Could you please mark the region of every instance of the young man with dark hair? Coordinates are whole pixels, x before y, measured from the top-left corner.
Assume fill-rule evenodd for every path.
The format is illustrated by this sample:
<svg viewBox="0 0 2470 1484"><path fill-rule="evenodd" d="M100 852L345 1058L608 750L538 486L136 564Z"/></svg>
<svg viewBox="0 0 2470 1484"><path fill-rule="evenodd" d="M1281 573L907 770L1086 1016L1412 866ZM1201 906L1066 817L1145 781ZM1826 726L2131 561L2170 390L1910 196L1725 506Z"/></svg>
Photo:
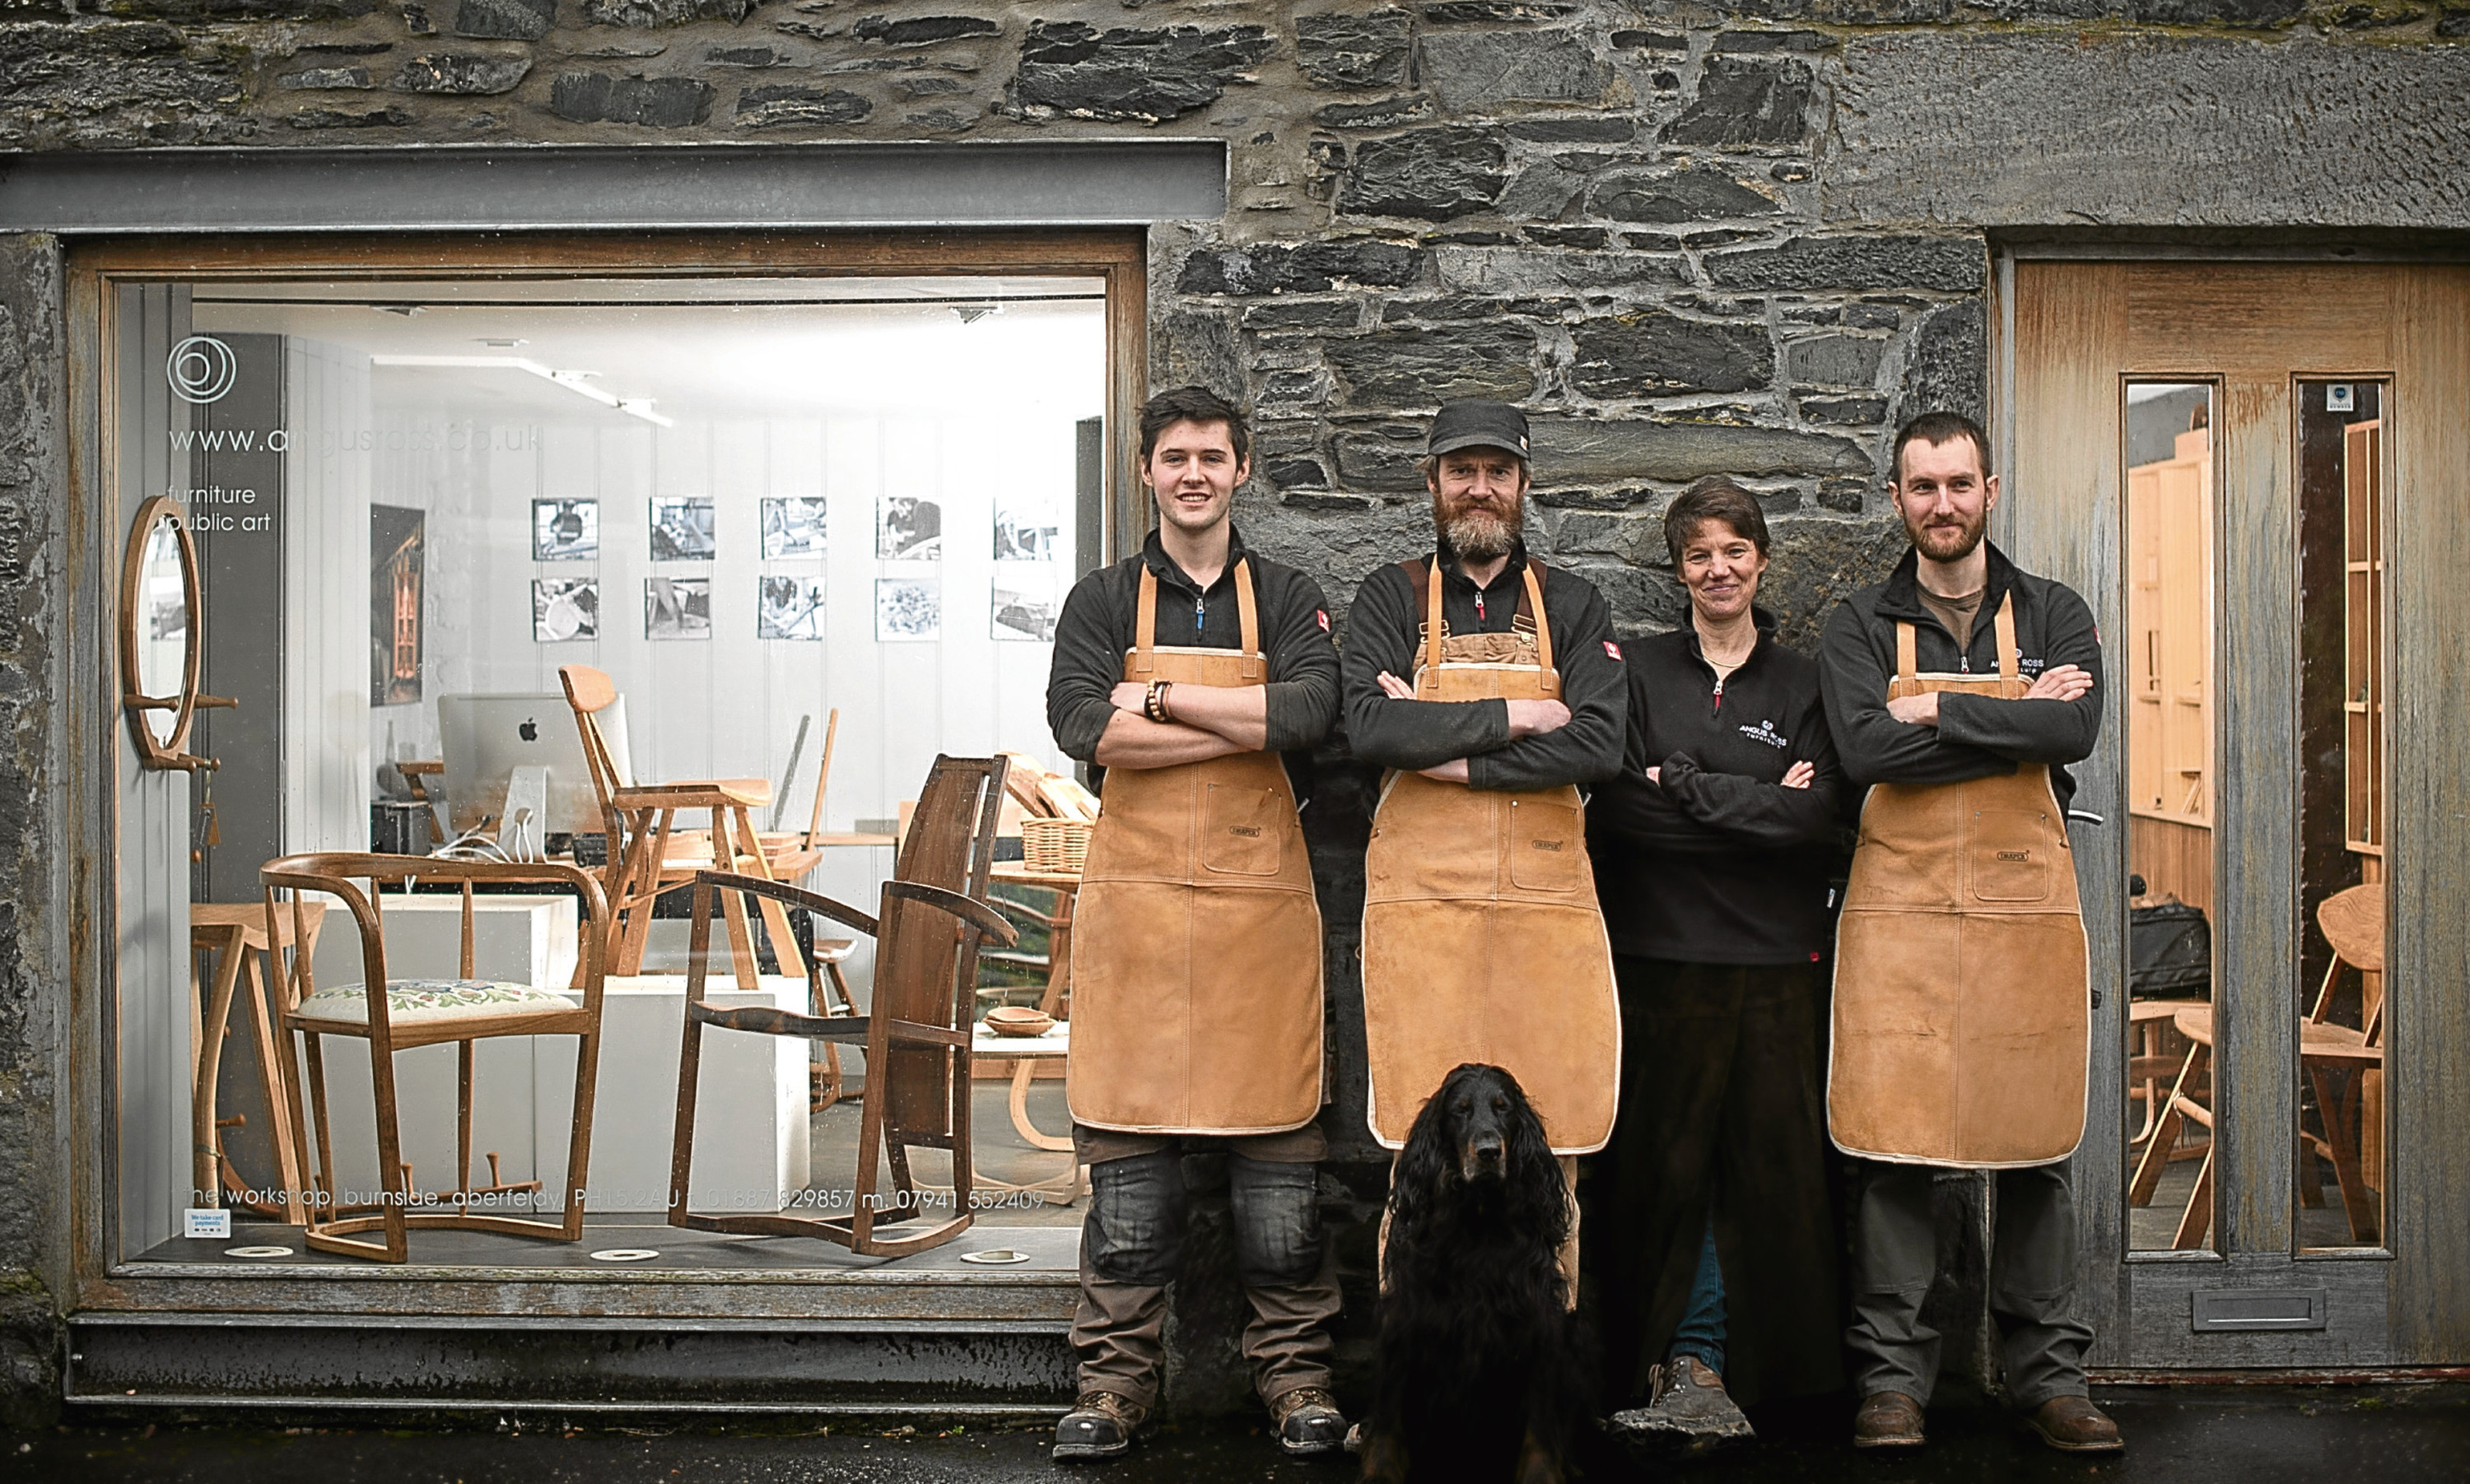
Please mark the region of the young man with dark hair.
<svg viewBox="0 0 2470 1484"><path fill-rule="evenodd" d="M1057 1460L1121 1455L1156 1403L1169 1285L1180 1265L1187 1202L1182 1161L1186 1151L1225 1151L1239 1273L1254 1314L1243 1343L1282 1450L1297 1456L1337 1450L1347 1428L1330 1395L1331 1320L1340 1295L1317 1225L1317 1163L1323 1156L1321 929L1293 781L1280 754L1309 755L1337 715L1340 672L1323 593L1308 575L1247 552L1230 520L1232 498L1248 475L1248 434L1242 412L1200 386L1162 392L1142 409L1140 471L1160 518L1140 552L1078 583L1059 618L1048 695L1049 725L1065 754L1104 769L1102 816L1090 843L1076 910L1068 1092L1078 1154L1093 1184L1082 1242L1082 1299L1070 1334L1081 1358L1078 1402L1056 1429Z"/></svg>
<svg viewBox="0 0 2470 1484"><path fill-rule="evenodd" d="M1560 1156L1599 1148L1611 1133L1619 1064L1619 1030L1609 946L1587 862L1579 787L1612 777L1620 767L1625 700L1621 659L1602 594L1573 571L1533 561L1523 539L1529 454L1526 418L1508 404L1468 400L1443 405L1430 426L1427 472L1437 545L1430 554L1378 568L1360 587L1350 616L1344 664L1348 730L1356 756L1386 769L1367 856L1363 951L1372 1133L1386 1148L1400 1148L1421 1105L1461 1061L1503 1066L1519 1080Z"/></svg>
<svg viewBox="0 0 2470 1484"><path fill-rule="evenodd" d="M1896 439L1893 494L1913 546L1888 581L1855 592L1829 615L1823 641L1822 683L1833 740L1850 781L1870 787L1838 935L1828 1116L1835 1144L1862 1161L1853 1208L1852 1322L1846 1340L1856 1360L1856 1448L1917 1448L1938 1363L1938 1336L1919 1320L1938 1258L1930 1196L1934 1169L1993 1170L1997 1189L1988 1300L2000 1333L2006 1386L2045 1444L2067 1452L2110 1452L2122 1447L2116 1426L2088 1400L2082 1360L2092 1332L2074 1310L2078 1237L2065 1164L2084 1132L2088 1035L2087 962L2064 808L2073 787L2063 768L2092 753L2101 724L2099 633L2083 598L2061 583L2023 572L1985 538L2000 491L1980 428L1960 414L1931 413L1909 422Z"/></svg>

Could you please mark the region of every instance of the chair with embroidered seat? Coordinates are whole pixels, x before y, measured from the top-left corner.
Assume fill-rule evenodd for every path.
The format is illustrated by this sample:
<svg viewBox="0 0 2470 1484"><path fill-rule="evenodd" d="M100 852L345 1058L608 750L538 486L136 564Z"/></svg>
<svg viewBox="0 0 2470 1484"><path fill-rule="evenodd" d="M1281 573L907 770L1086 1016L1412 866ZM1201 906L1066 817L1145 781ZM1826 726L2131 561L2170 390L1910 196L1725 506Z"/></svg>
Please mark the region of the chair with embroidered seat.
<svg viewBox="0 0 2470 1484"><path fill-rule="evenodd" d="M330 852L280 857L260 869L270 940L306 941L305 921L312 895L338 900L357 922L362 975L358 983L318 985L311 953L294 953L282 976L281 1017L288 1058L295 1036L306 1062L309 1104L305 1113L297 1080L286 1089L295 1147L307 1150L314 1121L315 1159L304 1235L313 1249L394 1263L408 1262L408 1231L414 1227L446 1227L571 1241L582 1238L583 1202L568 1198L553 1221L474 1210L493 1197L541 1192L538 1180L501 1183L492 1152L490 1184L473 1185L475 1043L506 1036L571 1035L578 1037L566 1185L579 1192L586 1182L608 939L606 897L591 873L573 866ZM571 989L482 979L475 975L474 888L482 884L553 886L578 897L580 970ZM418 1195L402 1156L394 1053L447 1042L458 1049L457 1167L452 1191ZM399 884L408 892L419 881L459 883L462 898L460 970L454 978L395 978L388 974L384 925L384 887ZM380 1186L369 1200L348 1201L337 1182L322 1043L332 1035L359 1039L368 1046ZM383 1243L355 1239L354 1234L380 1230Z"/></svg>

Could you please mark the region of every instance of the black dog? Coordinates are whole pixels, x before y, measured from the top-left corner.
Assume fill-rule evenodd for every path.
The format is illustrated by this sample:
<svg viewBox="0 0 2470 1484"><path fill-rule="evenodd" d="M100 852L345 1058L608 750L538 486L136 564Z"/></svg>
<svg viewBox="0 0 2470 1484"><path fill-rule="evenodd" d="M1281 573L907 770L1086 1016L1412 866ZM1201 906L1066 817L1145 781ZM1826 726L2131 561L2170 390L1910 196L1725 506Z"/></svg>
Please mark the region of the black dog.
<svg viewBox="0 0 2470 1484"><path fill-rule="evenodd" d="M1559 1255L1575 1220L1569 1191L1541 1124L1513 1077L1499 1067L1467 1063L1454 1070L1418 1114L1393 1175L1386 1237L1375 1405L1364 1430L1363 1477L1387 1484L1446 1480L1558 1484L1586 1412L1589 1381Z"/></svg>

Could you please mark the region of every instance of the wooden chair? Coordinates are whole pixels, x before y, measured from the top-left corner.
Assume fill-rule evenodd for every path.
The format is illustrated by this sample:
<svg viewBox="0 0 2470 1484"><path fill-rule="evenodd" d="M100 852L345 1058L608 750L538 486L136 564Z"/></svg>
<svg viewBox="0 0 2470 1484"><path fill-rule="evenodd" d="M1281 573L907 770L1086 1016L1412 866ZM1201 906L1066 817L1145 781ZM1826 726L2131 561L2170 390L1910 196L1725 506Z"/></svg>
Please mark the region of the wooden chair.
<svg viewBox="0 0 2470 1484"><path fill-rule="evenodd" d="M1000 759L944 758L935 763L875 916L782 883L739 873L700 872L694 882L691 944L673 1152L670 1224L691 1229L739 1234L817 1237L867 1256L900 1256L941 1245L972 1223L969 1116L973 989L981 940L1012 944L1015 932L985 900L1004 764ZM865 1045L869 1084L859 1136L852 1207L848 1215L811 1217L760 1214L697 1215L688 1204L701 1043L705 1028ZM802 1014L771 1008L718 1009L703 1001L715 898L748 894L822 916L875 939L874 981L870 1014ZM953 1214L942 1222L890 1239L875 1235L879 1225L904 1225L924 1217L907 1151L922 1146L951 1152ZM889 1160L894 1190L877 1194L877 1159ZM810 995L820 997L819 980L809 971Z"/></svg>
<svg viewBox="0 0 2470 1484"><path fill-rule="evenodd" d="M618 768L597 718L618 695L607 673L582 664L561 666L560 680L574 714L608 833L609 846L604 877L616 944L610 972L622 977L640 974L656 899L665 892L689 884L698 871L712 869L776 878L748 811L771 800L770 782L757 778L690 780L641 786ZM726 898L730 935L738 984L751 990L757 987L757 962L743 902L734 893ZM786 913L778 901L762 896L758 905L782 973L804 976L807 971L791 933ZM671 854L677 814L706 810L711 820L710 859Z"/></svg>
<svg viewBox="0 0 2470 1484"><path fill-rule="evenodd" d="M500 1184L493 1154L491 1185L471 1184L475 1042L490 1037L571 1034L578 1038L567 1179L570 1192L580 1192L586 1183L608 941L607 904L598 881L578 867L551 864L516 864L338 852L294 855L268 862L261 870L269 941L307 942L308 895L319 893L339 900L358 923L363 973L360 983L320 986L315 980L312 953L296 952L283 977L282 1018L288 1058L294 1034L304 1043L316 1157L304 1240L314 1249L395 1263L408 1262L408 1228L447 1227L572 1241L582 1236L583 1204L579 1194L565 1200L559 1220L528 1219L474 1210L475 1200L541 1188L538 1181ZM478 882L552 884L574 891L580 899L581 1005L548 986L489 982L475 978L474 886ZM399 1051L451 1041L459 1052L458 1163L454 1191L415 1197L401 1151L393 1054ZM455 980L393 979L387 974L383 916L384 884L421 879L462 883L460 973ZM381 1188L374 1201L343 1202L335 1175L321 1043L328 1035L359 1038L368 1043ZM295 1081L287 1100L296 1148L309 1148L309 1130ZM352 1234L381 1229L384 1243L352 1240ZM412 1210L413 1205L445 1205L445 1210Z"/></svg>
<svg viewBox="0 0 2470 1484"><path fill-rule="evenodd" d="M2365 1244L2376 1241L2380 1215L2362 1170L2362 1122L2356 1115L2370 1075L2381 1077L2384 939L2384 887L2371 882L2338 893L2319 903L2317 918L2335 953L2312 1009L2300 1024L2300 1068L2314 1088L2326 1132L2323 1138L2301 1134L2308 1148L2333 1163L2354 1240ZM2190 1043L2167 1104L2136 1169L2129 1193L2131 1205L2149 1205L2186 1122L2214 1129L2214 1116L2207 1102L2215 1036L2211 1005L2180 1007L2173 1015L2174 1029ZM2212 1220L2216 1140L2206 1144L2194 1189L2174 1239L2173 1248L2189 1251L2203 1246ZM2363 972L2362 1028L2354 1030L2329 1020L2334 992L2344 964ZM2336 1089L2330 1074L2346 1070L2361 1074Z"/></svg>

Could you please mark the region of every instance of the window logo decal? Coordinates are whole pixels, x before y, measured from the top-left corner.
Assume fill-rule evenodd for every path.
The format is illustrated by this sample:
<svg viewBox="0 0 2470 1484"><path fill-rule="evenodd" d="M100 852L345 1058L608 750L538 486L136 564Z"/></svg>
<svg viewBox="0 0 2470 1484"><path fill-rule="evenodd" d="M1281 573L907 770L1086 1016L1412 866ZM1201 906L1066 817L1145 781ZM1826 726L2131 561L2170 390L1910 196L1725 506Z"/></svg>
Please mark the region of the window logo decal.
<svg viewBox="0 0 2470 1484"><path fill-rule="evenodd" d="M193 405L212 404L231 391L237 377L237 358L228 344L211 336L194 336L174 345L166 363L167 380L175 395Z"/></svg>

